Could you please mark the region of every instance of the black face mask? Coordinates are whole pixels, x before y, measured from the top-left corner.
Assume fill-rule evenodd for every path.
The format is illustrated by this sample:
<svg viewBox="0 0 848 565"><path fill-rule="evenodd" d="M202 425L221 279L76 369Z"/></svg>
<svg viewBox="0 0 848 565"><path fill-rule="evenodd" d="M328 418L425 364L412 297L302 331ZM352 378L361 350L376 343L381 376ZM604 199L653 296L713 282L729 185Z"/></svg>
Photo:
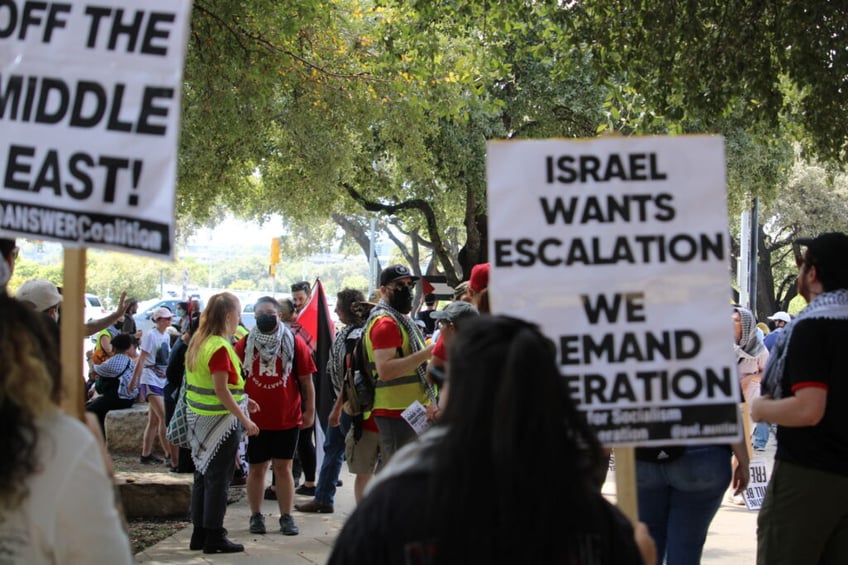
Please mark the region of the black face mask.
<svg viewBox="0 0 848 565"><path fill-rule="evenodd" d="M389 303L390 306L402 314L406 314L410 312L412 308L412 303L413 299L412 288L408 286L397 287L391 291Z"/></svg>
<svg viewBox="0 0 848 565"><path fill-rule="evenodd" d="M256 323L256 327L263 333L269 333L276 329L278 320L277 316L269 314L261 314L255 316Z"/></svg>

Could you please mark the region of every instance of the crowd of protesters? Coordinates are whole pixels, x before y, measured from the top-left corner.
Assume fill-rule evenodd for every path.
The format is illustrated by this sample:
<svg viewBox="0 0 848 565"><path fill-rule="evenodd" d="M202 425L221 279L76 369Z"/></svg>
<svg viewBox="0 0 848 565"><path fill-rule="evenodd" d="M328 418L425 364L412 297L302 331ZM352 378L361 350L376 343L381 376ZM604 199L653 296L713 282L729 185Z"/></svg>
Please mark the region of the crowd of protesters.
<svg viewBox="0 0 848 565"><path fill-rule="evenodd" d="M136 303L123 295L115 313L86 325L86 333L96 334L89 381L94 397L86 404L103 429L106 412L131 406L140 393L147 401L149 418L140 454L143 463L164 463L152 453L157 437L172 469L184 458L163 436L179 391L184 388L191 447L182 451L193 467L191 549L217 554L243 551L223 527L228 488L236 472L242 435L247 436L249 532L266 534L262 500L269 498L265 478L270 464L282 535L299 534L292 512L331 513L344 459L354 476L357 506L335 543L331 563L372 563L493 561L682 564L699 562L709 526L727 488L739 495L748 483L748 451L762 451L776 431L775 467L758 521L758 563L844 563L848 558L848 433L844 413L848 304L848 235L832 233L798 241L798 291L810 304L794 318L782 310L760 325L750 310L734 305L731 316L740 390L750 410L753 434L734 445L669 446L637 450L638 524L632 525L600 495L599 477L604 477L605 453L573 402L559 375L553 344L531 322L490 314L489 264L475 265L450 302L440 308L434 294L423 297L424 308L413 316L413 302L421 280L405 265L391 265L380 272L378 292L367 301L360 291L346 288L337 294L336 313L341 324L326 365L334 397L320 471L315 464L315 343L297 320L310 296L309 283L295 283L292 302L263 296L255 303L256 327L241 327L239 298L225 292L212 296L202 314L187 307L180 332L169 331L173 315L166 308L154 311L155 328L141 337L129 320ZM18 254L13 240L0 240L3 315L0 319L0 345L11 350L0 360L0 414L11 433L3 440L12 458L0 467L7 488L0 500L1 517L27 511L42 516L42 487L69 453L43 451L43 438L69 435L89 451L85 470L66 467L84 491L88 482L108 481L107 468L95 447L103 441L58 412L58 320L63 296L53 284L40 280L26 281L13 299L4 292ZM374 385L373 401L365 413L348 413L344 389L358 343ZM107 546L118 563L128 556L125 534L105 526L110 541L85 547L64 537L49 540L58 550L96 563L90 552ZM117 523L113 502L97 496L87 509L94 523ZM79 494L74 487L55 494L61 510L50 517L59 525L74 521L60 511ZM528 498L523 487L530 468L546 495ZM11 548L32 562L41 562L37 548L25 542ZM43 379L40 394L19 379L23 371ZM19 526L29 536L42 535L38 524ZM308 503L293 504L295 494L314 496ZM295 474L304 473L304 486L295 491ZM0 521L0 536L10 536L6 519Z"/></svg>

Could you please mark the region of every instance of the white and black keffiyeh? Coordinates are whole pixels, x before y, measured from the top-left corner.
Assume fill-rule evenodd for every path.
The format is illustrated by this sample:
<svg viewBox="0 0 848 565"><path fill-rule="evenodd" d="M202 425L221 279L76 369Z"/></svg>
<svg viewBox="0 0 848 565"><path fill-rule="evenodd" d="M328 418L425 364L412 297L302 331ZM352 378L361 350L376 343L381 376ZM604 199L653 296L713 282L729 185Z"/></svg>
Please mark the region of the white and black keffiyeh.
<svg viewBox="0 0 848 565"><path fill-rule="evenodd" d="M824 293L815 298L799 315L788 324L780 334L770 353L769 359L766 365L761 385L762 394L777 398L783 398L783 391L782 384L788 347L793 330L800 321L810 319L820 319L843 320L848 319L848 290L842 289Z"/></svg>
<svg viewBox="0 0 848 565"><path fill-rule="evenodd" d="M200 415L190 410L186 410L186 417L188 425L192 459L198 472L205 474L211 461L224 441L233 433L237 431L241 425L237 417L230 413L212 416ZM239 404L244 413L248 413L247 402L247 397Z"/></svg>
<svg viewBox="0 0 848 565"><path fill-rule="evenodd" d="M284 387L291 372L294 355L294 337L291 331L282 323L278 323L276 331L272 334L265 334L259 331L257 327L252 328L248 334L245 345L245 356L243 365L245 372L248 377L253 373L255 351L259 353L259 376L279 376L284 380ZM277 375L276 361L280 357L282 361L283 375Z"/></svg>

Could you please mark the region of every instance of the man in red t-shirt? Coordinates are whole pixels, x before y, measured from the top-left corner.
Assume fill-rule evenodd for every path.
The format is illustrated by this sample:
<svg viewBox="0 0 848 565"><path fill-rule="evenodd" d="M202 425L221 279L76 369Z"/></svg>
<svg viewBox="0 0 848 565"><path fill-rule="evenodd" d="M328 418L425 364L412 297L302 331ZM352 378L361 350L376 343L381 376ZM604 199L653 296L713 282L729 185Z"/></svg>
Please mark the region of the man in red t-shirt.
<svg viewBox="0 0 848 565"><path fill-rule="evenodd" d="M280 305L273 297L261 297L254 306L256 326L236 344L235 350L243 362L245 373L245 390L248 396L259 404L260 410L251 417L261 430L257 436L250 437L247 450L248 469L247 492L251 510L250 533L265 533L264 516L260 513L269 461L273 461L277 498L280 511L280 528L283 535L295 535L300 533L290 514L294 495L294 485L291 468L299 430L313 425L315 409L315 394L311 375L316 369L310 350L301 338L295 335L280 321ZM304 397L301 410L301 393Z"/></svg>
<svg viewBox="0 0 848 565"><path fill-rule="evenodd" d="M403 411L417 400L425 408L434 400L432 387L425 380L425 367L432 354L433 344L425 345L420 329L407 318L411 310L413 289L419 277L415 276L404 265L392 265L381 271L380 286L381 299L373 311L365 331L366 354L375 367L378 380L372 413L379 429L381 454L384 465L399 448L416 438L416 432L402 417Z"/></svg>

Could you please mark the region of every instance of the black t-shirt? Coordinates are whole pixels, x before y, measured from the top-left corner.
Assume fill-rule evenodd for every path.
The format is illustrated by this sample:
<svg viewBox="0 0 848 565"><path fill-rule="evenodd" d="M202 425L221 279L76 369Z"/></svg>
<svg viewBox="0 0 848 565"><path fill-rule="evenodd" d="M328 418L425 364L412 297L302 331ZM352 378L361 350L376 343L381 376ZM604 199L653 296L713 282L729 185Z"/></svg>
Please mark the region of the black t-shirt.
<svg viewBox="0 0 848 565"><path fill-rule="evenodd" d="M778 427L776 459L794 463L802 466L836 473L848 476L848 320L809 319L798 322L792 331L788 347L783 384L785 395L793 395L796 390L809 386L824 387L827 391L827 400L824 416L817 425L805 427Z"/></svg>
<svg viewBox="0 0 848 565"><path fill-rule="evenodd" d="M332 565L365 563L372 565L423 563L439 563L439 543L434 537L434 524L428 518L428 476L423 473L407 473L386 480L374 488L358 505L337 538L328 563ZM579 563L583 565L642 565L642 559L634 540L632 527L622 513L598 495L592 499L592 507L579 509L563 508L562 512L580 512L586 532L576 535L562 531L562 552L567 552L569 538L576 541L572 544L572 556L551 557L549 563ZM445 508L444 513L459 512L468 513L468 528L479 528L494 507L490 508ZM528 497L527 512L533 512L532 497ZM490 492L493 500L498 496L498 492ZM468 547L469 554L475 554L474 548ZM490 532L495 545L495 532ZM476 562L469 557L468 563Z"/></svg>
<svg viewBox="0 0 848 565"><path fill-rule="evenodd" d="M436 320L431 317L433 310L421 310L417 315L417 319L423 321L425 325L426 329L426 334L431 335L434 333Z"/></svg>

